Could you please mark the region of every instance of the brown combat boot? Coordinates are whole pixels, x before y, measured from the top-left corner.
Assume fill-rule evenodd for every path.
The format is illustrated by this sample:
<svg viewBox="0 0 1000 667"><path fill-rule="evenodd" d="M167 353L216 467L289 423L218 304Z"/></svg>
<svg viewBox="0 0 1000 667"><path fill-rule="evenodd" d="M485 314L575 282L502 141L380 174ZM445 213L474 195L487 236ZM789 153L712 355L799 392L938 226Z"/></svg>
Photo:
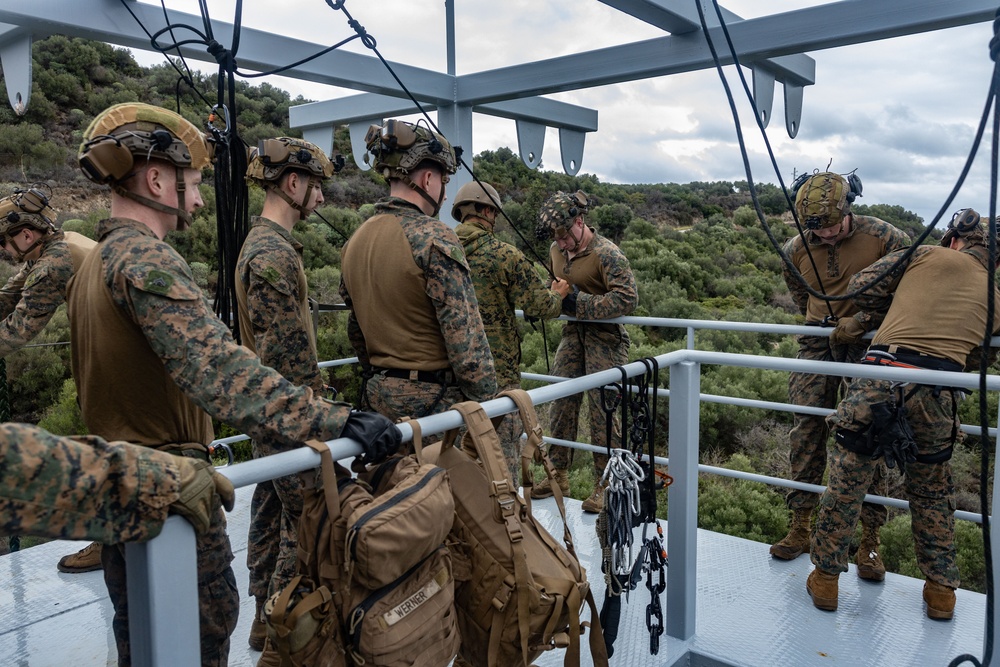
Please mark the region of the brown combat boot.
<svg viewBox="0 0 1000 667"><path fill-rule="evenodd" d="M65 556L58 561L57 566L58 570L65 573L80 573L101 570L103 569L101 560L102 548L102 544L94 542L77 552L71 555Z"/></svg>
<svg viewBox="0 0 1000 667"><path fill-rule="evenodd" d="M269 638L267 638L265 642L263 651L255 667L281 667L282 663L280 654L273 646Z"/></svg>
<svg viewBox="0 0 1000 667"><path fill-rule="evenodd" d="M926 605L926 613L929 618L939 620L951 620L953 617L956 600L954 589L926 579L923 590L923 598Z"/></svg>
<svg viewBox="0 0 1000 667"><path fill-rule="evenodd" d="M879 527L862 524L863 532L861 542L856 555L856 561L858 572L858 576L862 579L875 582L880 582L884 580L886 571L878 550L880 544Z"/></svg>
<svg viewBox="0 0 1000 667"><path fill-rule="evenodd" d="M785 560L793 560L803 553L808 553L810 548L811 517L812 509L800 509L794 511L788 534L780 541L770 547L770 553L773 557Z"/></svg>
<svg viewBox="0 0 1000 667"><path fill-rule="evenodd" d="M816 608L827 611L836 611L838 607L839 575L833 575L814 569L807 578L807 590Z"/></svg>
<svg viewBox="0 0 1000 667"><path fill-rule="evenodd" d="M600 483L596 483L590 496L582 502L582 508L584 512L596 514L600 513L604 507L604 489Z"/></svg>
<svg viewBox="0 0 1000 667"><path fill-rule="evenodd" d="M254 650L263 651L265 647L265 641L267 637L267 627L263 615L264 600L256 600L256 613L251 626L248 642L249 647Z"/></svg>
<svg viewBox="0 0 1000 667"><path fill-rule="evenodd" d="M540 499L549 497L554 495L549 478L547 477L537 484L533 486L530 495L534 499ZM564 498L569 497L569 482L568 471L564 469L555 469L553 476L561 491Z"/></svg>

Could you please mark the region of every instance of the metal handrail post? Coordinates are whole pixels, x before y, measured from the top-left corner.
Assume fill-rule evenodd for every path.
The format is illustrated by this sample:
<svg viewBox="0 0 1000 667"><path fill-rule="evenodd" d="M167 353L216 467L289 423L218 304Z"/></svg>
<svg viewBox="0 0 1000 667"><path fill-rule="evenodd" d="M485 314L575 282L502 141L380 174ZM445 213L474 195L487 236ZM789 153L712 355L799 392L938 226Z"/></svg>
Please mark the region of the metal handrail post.
<svg viewBox="0 0 1000 667"><path fill-rule="evenodd" d="M692 326L687 326L687 349L691 350L695 350L696 340L696 329Z"/></svg>
<svg viewBox="0 0 1000 667"><path fill-rule="evenodd" d="M990 517L982 517L983 523L989 526L992 568L994 583L994 587L997 574L1000 570L1000 537L991 518L1000 516L1000 499L996 490L1000 488L1000 466L994 466L993 494ZM1000 645L1000 605L993 604L992 609L992 618L990 618L990 607L988 606L985 620L984 641L984 655L992 634L992 643L994 654ZM985 448L990 441L988 436L981 439L981 446ZM998 431L1000 431L1000 415L998 415Z"/></svg>
<svg viewBox="0 0 1000 667"><path fill-rule="evenodd" d="M667 547L669 558L666 610L666 631L669 636L682 640L690 639L696 631L698 473L700 363L686 361L670 366L669 442L670 470L675 482L668 487L668 500Z"/></svg>
<svg viewBox="0 0 1000 667"><path fill-rule="evenodd" d="M182 517L172 516L167 519L159 536L144 543L129 543L125 545L129 628L132 663L135 667L169 667L173 665L197 665L201 663L196 540L193 526Z"/></svg>

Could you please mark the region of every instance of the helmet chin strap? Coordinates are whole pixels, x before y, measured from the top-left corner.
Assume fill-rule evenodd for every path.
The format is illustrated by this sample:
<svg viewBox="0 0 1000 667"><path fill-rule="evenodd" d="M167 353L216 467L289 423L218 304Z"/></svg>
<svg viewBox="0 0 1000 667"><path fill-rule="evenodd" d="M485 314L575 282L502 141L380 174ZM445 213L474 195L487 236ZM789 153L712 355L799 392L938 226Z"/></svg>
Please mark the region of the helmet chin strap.
<svg viewBox="0 0 1000 667"><path fill-rule="evenodd" d="M317 181L314 177L310 176L301 202L296 202L274 182L266 182L266 188L274 192L293 209L299 212L299 220L305 220L311 212L307 207L307 202L309 201L313 188L317 186Z"/></svg>
<svg viewBox="0 0 1000 667"><path fill-rule="evenodd" d="M112 184L112 190L121 196L137 202L146 207L176 216L177 220L177 230L182 231L190 227L193 221L192 215L186 211L185 199L186 189L183 169L176 166L176 187L178 203L178 207L171 207L143 196L134 193L126 189L118 183Z"/></svg>
<svg viewBox="0 0 1000 667"><path fill-rule="evenodd" d="M410 179L408 175L402 175L400 179L409 187L416 192L428 202L433 207L433 211L429 217L437 217L443 204L445 197L445 188L442 186L440 195L438 200L434 200L425 190L417 185Z"/></svg>
<svg viewBox="0 0 1000 667"><path fill-rule="evenodd" d="M15 260L18 263L24 262L26 256L45 241L47 235L41 235L32 243L27 248L22 250L14 243L13 238L9 232L4 234L5 242L5 247L7 251Z"/></svg>

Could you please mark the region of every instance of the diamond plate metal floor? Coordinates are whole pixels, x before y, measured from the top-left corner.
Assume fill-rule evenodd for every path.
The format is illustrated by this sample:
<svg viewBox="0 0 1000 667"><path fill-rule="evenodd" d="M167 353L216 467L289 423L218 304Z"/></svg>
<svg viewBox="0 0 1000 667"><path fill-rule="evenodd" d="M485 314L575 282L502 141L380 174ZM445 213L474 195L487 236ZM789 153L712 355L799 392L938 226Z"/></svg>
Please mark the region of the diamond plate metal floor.
<svg viewBox="0 0 1000 667"><path fill-rule="evenodd" d="M643 586L626 603L612 665L624 667L686 665L696 666L799 667L848 665L857 667L945 665L960 652L981 656L986 596L960 590L953 622L934 622L924 616L921 597L922 581L890 574L882 585L859 581L853 569L841 577L840 610L834 614L814 609L805 591L805 579L812 566L805 556L789 563L770 559L766 545L699 530L697 634L686 643L663 636L658 656L649 656L644 612L650 596ZM59 540L0 558L0 664L21 667L55 667L117 664L110 622L112 612L100 572L70 575L57 572L56 560L86 544ZM582 514L577 501L570 501L569 516L580 554L591 577L599 606L604 592L592 515ZM243 594L248 577L245 561L249 506L252 488L239 489L236 510L229 515L229 530L236 558L233 564ZM230 656L231 666L253 667L259 654L245 645L254 608L252 598L244 598ZM534 502L537 517L557 535L558 514L552 500ZM536 660L539 667L561 667L563 654L554 652ZM583 665L593 664L585 654Z"/></svg>

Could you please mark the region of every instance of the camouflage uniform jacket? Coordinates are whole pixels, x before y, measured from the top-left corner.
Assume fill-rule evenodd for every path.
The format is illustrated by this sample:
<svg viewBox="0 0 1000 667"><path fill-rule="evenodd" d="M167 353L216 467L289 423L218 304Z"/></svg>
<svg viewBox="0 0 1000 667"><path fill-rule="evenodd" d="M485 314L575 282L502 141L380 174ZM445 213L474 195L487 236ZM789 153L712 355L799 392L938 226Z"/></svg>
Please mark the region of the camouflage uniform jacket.
<svg viewBox="0 0 1000 667"><path fill-rule="evenodd" d="M463 245L472 276L481 316L495 364L498 386L503 387L520 384L520 333L514 309L521 307L526 316L551 320L560 316L562 300L558 293L546 288L532 263L515 247L499 240L482 221L471 219L457 226L455 231Z"/></svg>
<svg viewBox="0 0 1000 667"><path fill-rule="evenodd" d="M70 232L74 246L69 245L65 233L57 232L46 237L43 242L41 255L37 260L26 262L19 272L12 277L0 291L0 317L5 318L0 325L0 359L26 345L42 331L60 305L65 301L67 284L87 251L95 244L86 237Z"/></svg>
<svg viewBox="0 0 1000 667"><path fill-rule="evenodd" d="M396 358L398 348L422 347L424 351L441 357L454 374L462 394L470 400L483 401L495 396L497 387L494 364L480 315L468 265L461 245L453 230L440 221L423 214L417 206L402 199L389 197L377 203L375 214L356 231L343 250L341 294L351 311L348 322L348 335L366 372L375 367L420 369L412 360ZM411 288L425 303L416 305L406 302L409 297L396 291L401 276L411 269L414 278L422 282L422 289ZM386 238L397 240L398 230L392 223L401 228L408 256L387 259L385 254L391 248L373 245ZM412 336L413 318L405 319L401 313L415 310L434 321L424 323L420 336ZM423 337L423 330L434 340L412 340Z"/></svg>
<svg viewBox="0 0 1000 667"><path fill-rule="evenodd" d="M83 436L73 439L55 436L33 426L9 423L0 425L0 535L32 535L61 539L86 539L108 544L151 539L160 533L170 504L179 499L179 473L171 455L121 443L109 443L95 436Z"/></svg>
<svg viewBox="0 0 1000 667"><path fill-rule="evenodd" d="M577 301L576 318L583 320L601 320L630 315L638 304L638 295L634 276L627 258L613 242L595 232L586 248L571 259L554 242L549 249L555 275L580 289Z"/></svg>
<svg viewBox="0 0 1000 667"><path fill-rule="evenodd" d="M285 228L266 218L256 217L241 250L236 269L236 283L240 328L244 345L255 351L265 365L276 370L293 383L310 387L316 392L322 392L324 385L318 365L314 330L309 312L307 286L302 263L302 246Z"/></svg>
<svg viewBox="0 0 1000 667"><path fill-rule="evenodd" d="M143 223L123 218L101 220L97 229L100 242L71 281L68 298L72 335L74 374L79 386L84 419L88 420L88 406L122 431L140 437L147 432L173 434L181 420L195 409L188 402L254 437L271 437L293 445L312 438L329 439L339 436L351 407L317 398L311 389L295 386L241 345L236 344L227 327L215 316L185 261ZM158 359L161 378L145 378L133 365L140 360L152 375ZM90 429L106 438L132 441L125 437ZM178 401L170 389L174 384L182 393ZM190 442L182 432L174 442ZM152 405L162 396L173 402ZM125 350L136 359L122 358Z"/></svg>
<svg viewBox="0 0 1000 667"><path fill-rule="evenodd" d="M906 234L888 223L870 216L851 215L851 230L847 236L832 246L824 243L810 230L805 230L805 238L808 243L808 253L802 236L795 236L785 243L783 251L812 289L831 295L840 295L848 292L848 283L853 275L885 255L910 246L910 239ZM809 323L819 323L832 311L837 318L854 316L867 331L876 327L871 321L872 314L858 309L856 305L847 300L826 302L809 294L801 282L792 275L787 266L783 266L783 277L794 301ZM817 278L810 255L821 275Z"/></svg>

